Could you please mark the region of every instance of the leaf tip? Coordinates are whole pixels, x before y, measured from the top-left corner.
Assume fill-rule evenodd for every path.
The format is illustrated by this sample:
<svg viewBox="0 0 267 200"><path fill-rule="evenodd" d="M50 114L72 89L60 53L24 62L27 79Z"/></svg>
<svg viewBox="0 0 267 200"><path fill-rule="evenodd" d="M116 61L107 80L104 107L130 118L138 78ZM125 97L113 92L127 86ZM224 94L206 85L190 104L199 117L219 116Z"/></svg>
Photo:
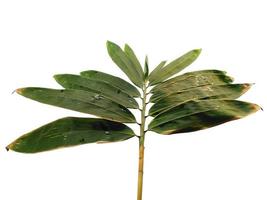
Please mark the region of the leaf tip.
<svg viewBox="0 0 267 200"><path fill-rule="evenodd" d="M106 45L108 49L114 46L118 46L113 42L112 42L109 40L107 40L106 43Z"/></svg>
<svg viewBox="0 0 267 200"><path fill-rule="evenodd" d="M59 74L55 74L54 76L53 74L53 78L57 81L60 79L60 75Z"/></svg>
<svg viewBox="0 0 267 200"><path fill-rule="evenodd" d="M19 88L15 90L16 93L21 94L23 93L24 89L25 88Z"/></svg>
<svg viewBox="0 0 267 200"><path fill-rule="evenodd" d="M13 150L14 144L14 142L11 143L5 147L6 151Z"/></svg>
<svg viewBox="0 0 267 200"><path fill-rule="evenodd" d="M129 45L126 43L125 42L124 49L125 51L131 49Z"/></svg>
<svg viewBox="0 0 267 200"><path fill-rule="evenodd" d="M7 146L5 147L6 151L9 151L9 146Z"/></svg>
<svg viewBox="0 0 267 200"><path fill-rule="evenodd" d="M243 89L245 92L249 90L254 84L252 83L246 83L244 84L243 85Z"/></svg>
<svg viewBox="0 0 267 200"><path fill-rule="evenodd" d="M253 108L255 111L255 112L259 110L263 110L262 107L258 106L260 105L254 104L253 103Z"/></svg>
<svg viewBox="0 0 267 200"><path fill-rule="evenodd" d="M202 51L202 48L197 49L193 50L198 56Z"/></svg>

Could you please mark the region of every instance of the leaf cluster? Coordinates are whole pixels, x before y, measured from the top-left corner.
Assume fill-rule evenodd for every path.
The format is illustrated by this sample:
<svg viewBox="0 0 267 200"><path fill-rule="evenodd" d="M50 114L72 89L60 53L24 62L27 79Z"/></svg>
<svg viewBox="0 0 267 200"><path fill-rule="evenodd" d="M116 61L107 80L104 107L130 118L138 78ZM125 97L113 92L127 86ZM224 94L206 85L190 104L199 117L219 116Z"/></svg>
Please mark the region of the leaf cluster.
<svg viewBox="0 0 267 200"><path fill-rule="evenodd" d="M132 113L130 109L137 109L144 111L142 106L137 103L136 98L144 98L144 95L151 94L148 103L153 104L147 114L153 119L148 126L148 131L166 135L196 131L212 127L230 121L242 118L261 109L257 104L236 100L252 86L248 83L233 83L233 78L229 76L223 71L213 69L197 71L176 75L196 60L201 52L201 49L195 49L168 63L164 60L150 72L147 56L143 67L131 47L127 43L123 49L113 42L107 41L107 52L113 61L127 76L131 82L106 73L94 70L83 71L79 75L69 74L58 74L53 77L64 89L55 89L36 87L17 88L16 93L28 98L42 103L76 111L97 116L99 118L86 118L68 117L56 120L32 131L23 135L6 147L18 152L33 153L89 143L114 142L126 140L135 137L139 137L126 123L134 123L141 124Z"/></svg>

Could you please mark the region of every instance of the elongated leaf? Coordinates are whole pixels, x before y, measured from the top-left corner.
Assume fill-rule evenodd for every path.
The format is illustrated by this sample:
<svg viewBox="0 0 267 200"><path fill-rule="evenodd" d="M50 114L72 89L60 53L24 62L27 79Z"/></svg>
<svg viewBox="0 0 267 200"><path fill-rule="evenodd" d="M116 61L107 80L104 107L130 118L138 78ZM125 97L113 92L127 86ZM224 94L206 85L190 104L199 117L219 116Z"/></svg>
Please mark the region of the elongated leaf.
<svg viewBox="0 0 267 200"><path fill-rule="evenodd" d="M83 118L67 117L52 122L43 126L24 135L23 135L7 146L7 150L11 149L18 152L29 153L34 153L66 147L69 147L88 143L103 142L114 142L126 140L134 136L134 132L127 126L121 123L101 119L87 118Z"/></svg>
<svg viewBox="0 0 267 200"><path fill-rule="evenodd" d="M148 64L149 66L148 62L148 58L146 55L145 60L144 68L144 72L145 80L148 76L149 72L149 68Z"/></svg>
<svg viewBox="0 0 267 200"><path fill-rule="evenodd" d="M91 70L87 70L89 71L84 71L80 73L82 77L83 77L87 78L91 80L100 81L110 85L119 89L132 97L139 97L141 96L139 91L137 90L138 89L126 81L118 77L105 73L99 71Z"/></svg>
<svg viewBox="0 0 267 200"><path fill-rule="evenodd" d="M149 111L149 115L154 116L155 116L162 112L178 105L182 103L190 100L207 99L236 99L250 89L251 85L252 84L229 84L225 85L209 85L197 87L181 92L174 93L158 101L151 107Z"/></svg>
<svg viewBox="0 0 267 200"><path fill-rule="evenodd" d="M140 77L140 75L135 67L124 51L117 45L116 44L109 41L107 41L107 49L109 54L111 58L114 62L128 77L135 85L141 88L142 88L142 85L143 77Z"/></svg>
<svg viewBox="0 0 267 200"><path fill-rule="evenodd" d="M139 75L140 78L141 76L143 80L144 79L144 75L141 64L140 63L137 57L131 47L127 44L125 44L124 51L125 53L128 57L131 62L133 67L135 68Z"/></svg>
<svg viewBox="0 0 267 200"><path fill-rule="evenodd" d="M79 90L72 90L68 89L64 90L59 90L44 88L29 87L27 88L22 88L16 90L18 94L39 102L60 107L80 112L94 115L108 119L113 121L133 123L136 122L135 118L131 112L126 108L108 99L100 94L96 93Z"/></svg>
<svg viewBox="0 0 267 200"><path fill-rule="evenodd" d="M182 90L193 87L199 86L201 85L218 84L225 83L223 82L229 83L233 82L233 78L226 75L225 71L216 70L212 69L210 70L202 70L194 71L182 74L183 75L176 76L153 87L151 91L149 92L154 93L156 93L163 90L175 85L179 85L183 83L185 83L182 89Z"/></svg>
<svg viewBox="0 0 267 200"><path fill-rule="evenodd" d="M195 49L193 50L188 52L182 56L175 60L170 63L164 67L162 68L156 73L152 76L150 78L150 85L154 85L163 81L169 78L177 73L181 71L195 61L201 52L201 49Z"/></svg>
<svg viewBox="0 0 267 200"><path fill-rule="evenodd" d="M165 65L167 61L164 61L160 62L158 66L149 74L148 79L150 83L151 81L151 77L152 77L156 76L154 75L157 74L160 69L161 71L161 67L162 69Z"/></svg>
<svg viewBox="0 0 267 200"><path fill-rule="evenodd" d="M139 108L138 104L135 99L122 91L121 90L106 83L101 81L92 80L85 78L82 77L78 75L64 74L58 74L60 75L55 75L54 77L59 84L65 88L69 89L73 89L89 91L97 93L102 95L102 96L106 97L115 102L128 108Z"/></svg>
<svg viewBox="0 0 267 200"><path fill-rule="evenodd" d="M204 129L212 127L229 121L236 120L242 118L259 110L260 108L258 105L246 102L239 101L235 100L204 100L200 101L193 101L187 102L169 110L155 117L149 125L149 130L154 131L161 134L169 134L190 132Z"/></svg>
<svg viewBox="0 0 267 200"><path fill-rule="evenodd" d="M232 82L234 80L230 77L225 75L219 74L209 74L211 75L193 76L188 76L186 79L180 80L166 87L159 89L153 91L154 94L150 97L150 102L156 102L165 97L172 94L188 90L201 86L216 85L228 84Z"/></svg>

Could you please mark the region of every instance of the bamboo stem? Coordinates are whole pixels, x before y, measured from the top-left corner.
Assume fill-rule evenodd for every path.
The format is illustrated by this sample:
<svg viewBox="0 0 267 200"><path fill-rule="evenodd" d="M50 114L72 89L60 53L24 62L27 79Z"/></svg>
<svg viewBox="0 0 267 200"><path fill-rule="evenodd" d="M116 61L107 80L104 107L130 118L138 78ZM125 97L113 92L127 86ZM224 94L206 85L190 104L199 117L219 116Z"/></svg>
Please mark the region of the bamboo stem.
<svg viewBox="0 0 267 200"><path fill-rule="evenodd" d="M138 176L138 187L137 196L137 200L142 200L142 196L143 184L143 174L144 158L144 147L145 146L141 145L139 147L139 161Z"/></svg>
<svg viewBox="0 0 267 200"><path fill-rule="evenodd" d="M147 90L146 81L143 87L143 96L142 100L141 119L140 133L139 142L139 157L138 176L138 185L137 196L137 200L142 200L143 183L143 179L144 169L143 171L144 163L144 152L145 146L144 148L145 133L145 129L146 111L146 88Z"/></svg>

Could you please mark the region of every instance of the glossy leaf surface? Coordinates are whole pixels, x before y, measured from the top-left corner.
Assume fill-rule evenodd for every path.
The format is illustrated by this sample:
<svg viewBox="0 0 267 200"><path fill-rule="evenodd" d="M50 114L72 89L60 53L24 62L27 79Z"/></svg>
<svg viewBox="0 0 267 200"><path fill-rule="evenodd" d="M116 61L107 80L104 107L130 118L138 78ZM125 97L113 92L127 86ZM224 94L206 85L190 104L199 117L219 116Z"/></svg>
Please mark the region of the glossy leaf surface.
<svg viewBox="0 0 267 200"><path fill-rule="evenodd" d="M44 88L29 87L27 88L22 88L16 90L18 94L39 102L60 107L84 113L90 114L114 121L125 122L131 123L136 122L135 118L131 112L126 108L97 93L90 92L79 90L71 90L67 89L65 90L60 90Z"/></svg>
<svg viewBox="0 0 267 200"><path fill-rule="evenodd" d="M66 147L69 147L88 143L103 142L114 142L126 140L134 136L134 132L127 126L121 123L106 120L102 119L88 118L83 118L67 117L52 122L43 126L24 135L23 135L7 146L7 148L18 152L29 153L34 153Z"/></svg>

